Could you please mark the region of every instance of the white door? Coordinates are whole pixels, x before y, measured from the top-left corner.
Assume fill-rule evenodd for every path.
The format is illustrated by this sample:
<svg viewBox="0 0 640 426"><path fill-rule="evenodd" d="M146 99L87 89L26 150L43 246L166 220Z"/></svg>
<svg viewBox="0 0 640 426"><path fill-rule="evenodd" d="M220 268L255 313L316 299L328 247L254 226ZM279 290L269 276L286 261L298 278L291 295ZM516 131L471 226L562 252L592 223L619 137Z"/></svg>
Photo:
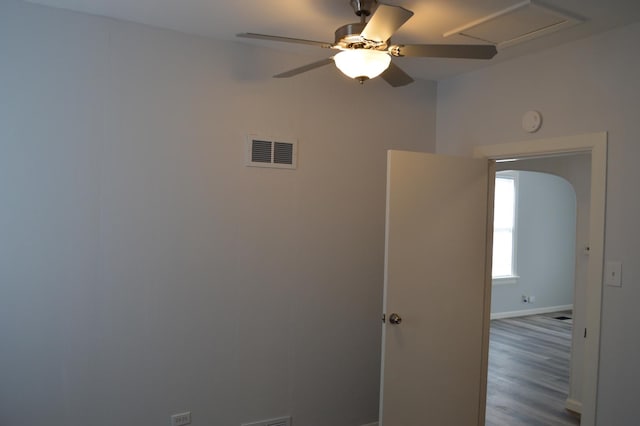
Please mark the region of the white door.
<svg viewBox="0 0 640 426"><path fill-rule="evenodd" d="M410 152L388 151L388 165L385 280L382 371L380 414L381 426L469 426L484 425L490 308L493 187L495 176L494 163L489 161Z"/></svg>

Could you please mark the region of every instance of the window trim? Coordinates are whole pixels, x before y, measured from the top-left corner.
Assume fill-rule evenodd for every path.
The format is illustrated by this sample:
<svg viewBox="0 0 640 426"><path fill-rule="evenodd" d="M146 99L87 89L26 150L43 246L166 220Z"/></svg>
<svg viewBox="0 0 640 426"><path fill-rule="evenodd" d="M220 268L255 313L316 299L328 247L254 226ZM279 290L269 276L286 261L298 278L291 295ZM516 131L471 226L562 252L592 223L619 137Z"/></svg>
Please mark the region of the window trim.
<svg viewBox="0 0 640 426"><path fill-rule="evenodd" d="M517 275L511 275L507 276L503 276L492 278L492 283L494 286L503 285L515 285L517 284L520 277Z"/></svg>
<svg viewBox="0 0 640 426"><path fill-rule="evenodd" d="M519 175L518 171L512 170L506 171L496 171L496 179L499 178L511 179L514 183L514 204L513 219L512 240L511 275L493 276L492 274L492 285L512 285L517 284L519 279L518 270L517 252L518 232L519 222L518 224L519 200Z"/></svg>

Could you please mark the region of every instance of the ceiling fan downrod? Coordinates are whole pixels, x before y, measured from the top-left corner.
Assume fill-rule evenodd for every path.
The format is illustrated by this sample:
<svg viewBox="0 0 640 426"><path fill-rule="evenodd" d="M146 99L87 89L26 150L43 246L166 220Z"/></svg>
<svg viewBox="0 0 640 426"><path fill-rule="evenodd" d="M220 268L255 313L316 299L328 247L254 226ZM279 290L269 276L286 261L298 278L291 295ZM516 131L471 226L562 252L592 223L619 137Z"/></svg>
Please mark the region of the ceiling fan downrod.
<svg viewBox="0 0 640 426"><path fill-rule="evenodd" d="M356 15L364 19L372 14L372 10L374 9L377 4L377 0L350 0L351 7L352 7Z"/></svg>

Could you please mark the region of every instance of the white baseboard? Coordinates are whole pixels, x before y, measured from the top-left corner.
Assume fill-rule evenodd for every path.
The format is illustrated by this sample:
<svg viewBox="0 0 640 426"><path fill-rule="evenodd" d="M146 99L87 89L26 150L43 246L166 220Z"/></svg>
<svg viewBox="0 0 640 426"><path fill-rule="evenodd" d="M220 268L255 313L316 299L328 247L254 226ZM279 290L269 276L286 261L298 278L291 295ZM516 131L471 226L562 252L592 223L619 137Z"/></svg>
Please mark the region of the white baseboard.
<svg viewBox="0 0 640 426"><path fill-rule="evenodd" d="M565 407L566 409L576 413L581 414L582 410L582 403L573 399L567 399L565 403ZM377 422L373 422L375 423L371 423L361 426L377 426L380 424ZM561 311L571 309L572 307L572 305L566 305L570 307L570 308L558 309ZM555 310L551 311L548 312L555 312ZM547 312L543 312L541 313L545 313Z"/></svg>
<svg viewBox="0 0 640 426"><path fill-rule="evenodd" d="M579 401L569 398L568 398L565 403L565 408L570 411L580 414L582 413L582 403Z"/></svg>
<svg viewBox="0 0 640 426"><path fill-rule="evenodd" d="M496 313L492 313L490 319L500 319L517 317L555 312L573 310L573 304L569 305L554 306L550 307L530 309L514 311Z"/></svg>

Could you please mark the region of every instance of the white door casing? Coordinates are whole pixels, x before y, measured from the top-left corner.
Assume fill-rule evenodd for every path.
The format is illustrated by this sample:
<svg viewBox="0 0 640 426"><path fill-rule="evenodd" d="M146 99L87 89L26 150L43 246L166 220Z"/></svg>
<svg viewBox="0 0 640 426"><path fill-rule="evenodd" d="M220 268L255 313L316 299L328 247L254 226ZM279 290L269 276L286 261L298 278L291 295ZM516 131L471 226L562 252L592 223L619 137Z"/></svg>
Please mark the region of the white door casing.
<svg viewBox="0 0 640 426"><path fill-rule="evenodd" d="M478 146L474 152L474 157L495 160L521 158L539 158L576 153L591 153L591 185L589 225L589 244L590 250L588 264L585 349L583 375L582 401L567 401L567 408L581 410L581 426L594 426L596 422L597 406L597 396L600 344L600 324L601 320L604 254L607 161L607 132L570 136L501 144Z"/></svg>

